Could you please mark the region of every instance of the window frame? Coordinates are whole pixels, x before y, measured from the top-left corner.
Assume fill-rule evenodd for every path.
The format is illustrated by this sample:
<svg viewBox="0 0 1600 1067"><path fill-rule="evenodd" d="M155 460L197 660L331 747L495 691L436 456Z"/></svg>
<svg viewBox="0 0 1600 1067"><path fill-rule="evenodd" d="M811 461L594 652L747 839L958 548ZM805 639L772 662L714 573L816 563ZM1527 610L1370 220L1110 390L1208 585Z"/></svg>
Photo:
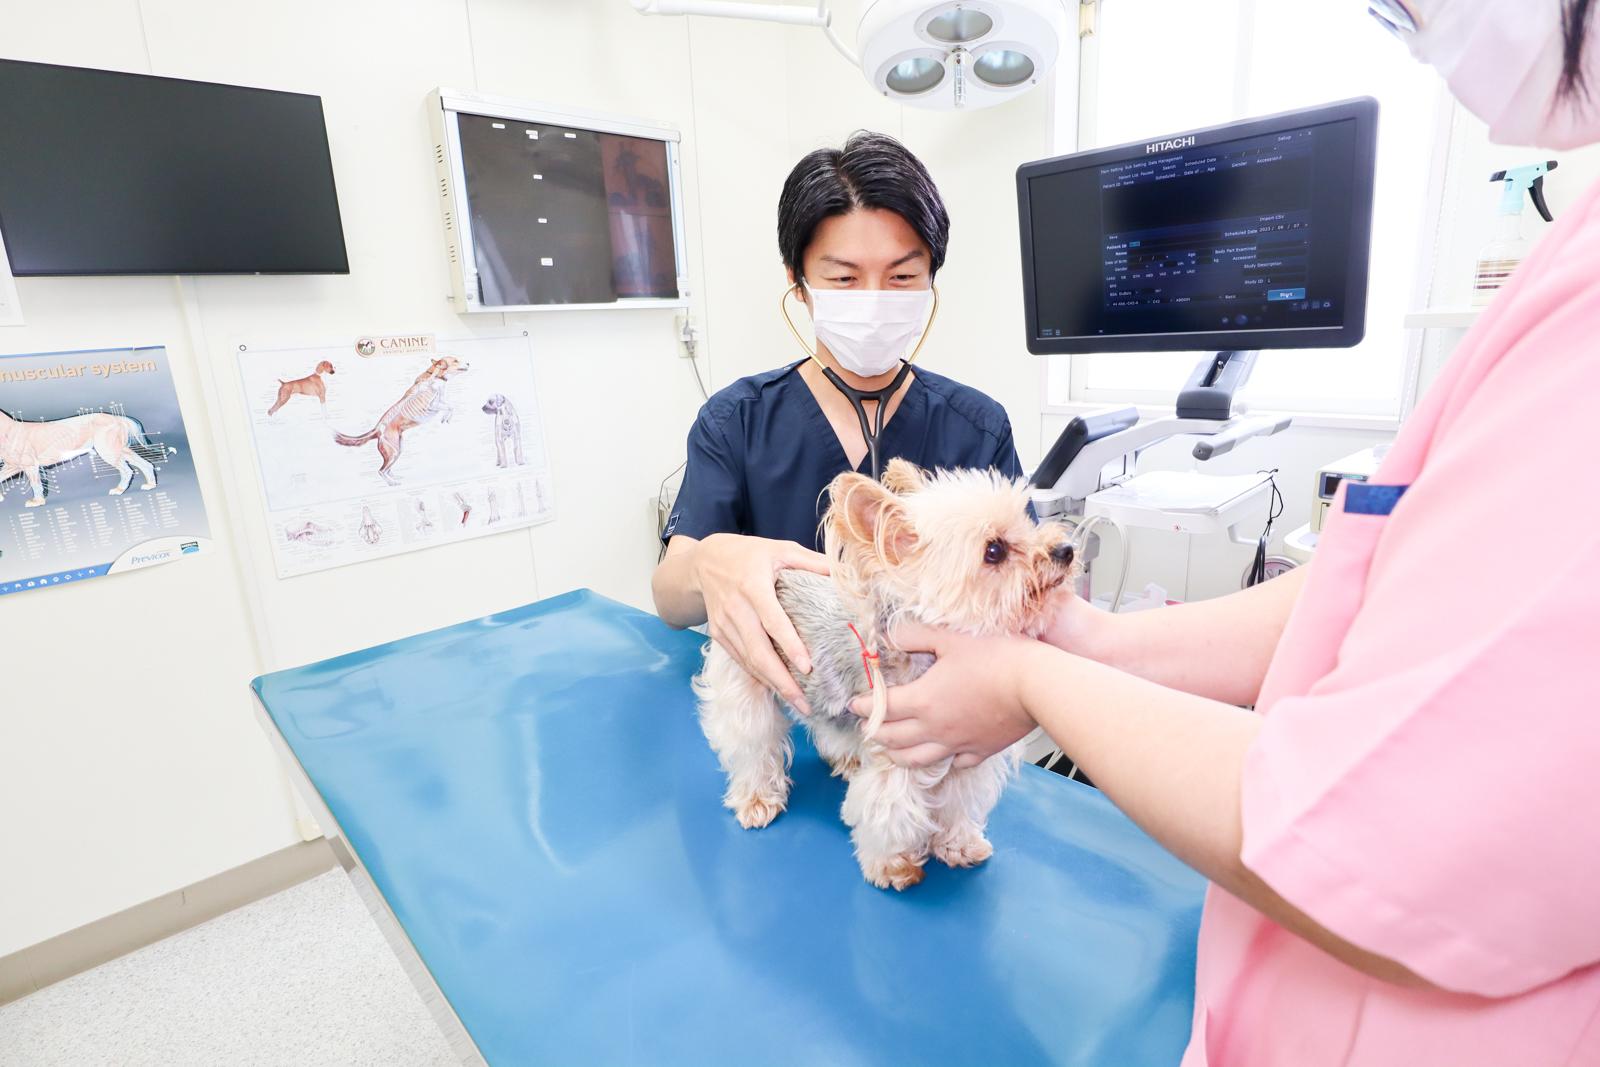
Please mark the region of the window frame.
<svg viewBox="0 0 1600 1067"><path fill-rule="evenodd" d="M1099 92L1099 14L1104 0L1080 0L1077 48L1064 48L1051 89L1052 155L1065 155L1095 143ZM1089 387L1089 354L1040 356L1041 412L1046 415L1076 415L1110 406L1132 405L1151 415L1168 414L1181 381L1168 390ZM1396 428L1416 405L1427 346L1426 329L1407 327L1394 393L1384 411L1349 411L1316 404L1314 397L1277 397L1278 403L1255 409L1295 415L1296 423L1311 426L1381 430ZM1429 157L1422 215L1416 234L1417 254L1410 307L1428 308L1439 268L1440 236L1456 106L1441 81L1435 92L1432 148ZM1252 51L1257 0L1238 0L1236 32L1238 55ZM1249 74L1244 64L1236 64L1233 94L1235 113L1242 113L1249 90Z"/></svg>

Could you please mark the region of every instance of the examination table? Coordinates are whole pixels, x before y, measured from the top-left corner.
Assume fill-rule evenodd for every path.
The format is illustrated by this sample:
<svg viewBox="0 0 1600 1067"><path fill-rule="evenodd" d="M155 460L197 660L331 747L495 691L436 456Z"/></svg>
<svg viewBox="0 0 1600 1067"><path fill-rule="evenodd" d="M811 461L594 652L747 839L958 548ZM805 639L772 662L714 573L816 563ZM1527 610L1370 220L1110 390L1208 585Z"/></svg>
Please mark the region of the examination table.
<svg viewBox="0 0 1600 1067"><path fill-rule="evenodd" d="M996 855L978 870L950 870L931 860L926 881L902 893L874 889L862 879L838 813L844 788L799 736L790 806L768 829L743 831L720 802L724 778L697 725L689 684L705 638L585 590L255 680L263 722L368 907L462 1063L519 1065L1074 1065L1152 1067L1177 1064L1190 1028L1202 880L1149 839L1091 788L1029 766L1004 794L989 824Z"/></svg>

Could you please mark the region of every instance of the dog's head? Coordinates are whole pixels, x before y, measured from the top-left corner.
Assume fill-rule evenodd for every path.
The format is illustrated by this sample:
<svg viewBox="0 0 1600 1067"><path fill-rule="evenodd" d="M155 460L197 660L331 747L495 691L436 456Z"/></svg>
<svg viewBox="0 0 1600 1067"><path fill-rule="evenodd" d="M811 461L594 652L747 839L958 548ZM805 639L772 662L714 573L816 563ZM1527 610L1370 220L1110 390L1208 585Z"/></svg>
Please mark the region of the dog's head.
<svg viewBox="0 0 1600 1067"><path fill-rule="evenodd" d="M442 380L446 380L457 374L466 372L470 366L453 356L441 356L430 363L428 370L424 372L423 378L436 378Z"/></svg>
<svg viewBox="0 0 1600 1067"><path fill-rule="evenodd" d="M880 484L854 472L838 475L830 485L830 507L824 519L825 543L841 593L872 619L902 615L971 633L1019 633L1036 635L1047 626L1067 593L1066 583L1072 572L1073 549L1065 528L1055 523L1037 524L1029 517L1027 484L989 471L940 471L930 475L901 459L890 461Z"/></svg>
<svg viewBox="0 0 1600 1067"><path fill-rule="evenodd" d="M314 373L319 374L327 374L331 375L335 373L334 365L329 361L326 360L319 362Z"/></svg>
<svg viewBox="0 0 1600 1067"><path fill-rule="evenodd" d="M506 398L501 394L496 393L490 396L484 404L481 410L485 413L493 415L498 413L506 402Z"/></svg>

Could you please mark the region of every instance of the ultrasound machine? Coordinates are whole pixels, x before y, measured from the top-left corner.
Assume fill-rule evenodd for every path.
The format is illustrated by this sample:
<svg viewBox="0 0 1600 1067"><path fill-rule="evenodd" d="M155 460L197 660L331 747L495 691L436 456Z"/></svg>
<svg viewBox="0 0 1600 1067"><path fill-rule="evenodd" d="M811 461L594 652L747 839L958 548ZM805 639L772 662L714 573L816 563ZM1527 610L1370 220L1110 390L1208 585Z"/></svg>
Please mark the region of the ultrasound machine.
<svg viewBox="0 0 1600 1067"><path fill-rule="evenodd" d="M1261 350L1353 347L1364 336L1378 104L1364 98L1024 164L1017 173L1027 344L1032 354L1182 351L1204 352L1169 416L1142 421L1136 407L1111 408L1072 418L1031 478L1039 517L1060 517L1088 533L1092 519L1194 533L1225 532L1241 544L1240 522L1258 511L1270 487L1264 475L1223 478L1196 473L1132 474L1140 451L1176 435L1196 436L1192 455L1201 462L1226 453L1247 439L1280 433L1291 418L1247 415L1236 399ZM1094 556L1092 543L1079 545L1085 560Z"/></svg>

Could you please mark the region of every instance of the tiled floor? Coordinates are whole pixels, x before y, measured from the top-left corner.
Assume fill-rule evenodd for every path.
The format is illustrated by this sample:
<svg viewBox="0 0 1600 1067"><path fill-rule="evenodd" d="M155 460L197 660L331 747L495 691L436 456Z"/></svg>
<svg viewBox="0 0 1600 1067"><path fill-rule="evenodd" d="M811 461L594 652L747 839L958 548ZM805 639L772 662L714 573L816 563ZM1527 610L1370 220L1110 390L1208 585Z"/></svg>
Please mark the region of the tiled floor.
<svg viewBox="0 0 1600 1067"><path fill-rule="evenodd" d="M422 1067L456 1062L343 871L336 870L0 1008L0 1067L232 1067L236 1065Z"/></svg>

